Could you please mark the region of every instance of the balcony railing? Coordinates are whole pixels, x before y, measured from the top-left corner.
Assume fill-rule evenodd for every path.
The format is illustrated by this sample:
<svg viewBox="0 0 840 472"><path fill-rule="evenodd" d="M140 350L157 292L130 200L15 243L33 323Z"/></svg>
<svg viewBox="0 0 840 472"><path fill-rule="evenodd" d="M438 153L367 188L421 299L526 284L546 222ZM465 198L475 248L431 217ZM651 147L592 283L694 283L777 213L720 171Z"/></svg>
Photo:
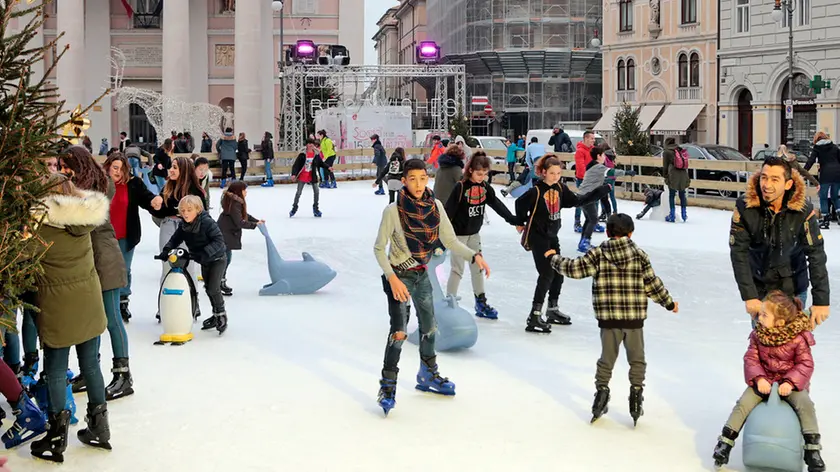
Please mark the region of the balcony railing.
<svg viewBox="0 0 840 472"><path fill-rule="evenodd" d="M625 90L623 91L617 91L616 96L618 103L622 103L627 102L632 103L636 101L636 90Z"/></svg>
<svg viewBox="0 0 840 472"><path fill-rule="evenodd" d="M702 100L702 87L682 87L677 89L678 94L677 95L678 100Z"/></svg>

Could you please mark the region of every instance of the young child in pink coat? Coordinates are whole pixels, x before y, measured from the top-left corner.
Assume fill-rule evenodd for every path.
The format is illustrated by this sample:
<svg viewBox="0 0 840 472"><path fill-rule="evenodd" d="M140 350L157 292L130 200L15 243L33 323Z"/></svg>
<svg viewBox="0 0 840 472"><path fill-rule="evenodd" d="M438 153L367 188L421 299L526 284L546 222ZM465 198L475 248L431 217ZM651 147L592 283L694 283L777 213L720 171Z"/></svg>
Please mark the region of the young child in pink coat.
<svg viewBox="0 0 840 472"><path fill-rule="evenodd" d="M745 380L748 386L734 408L723 429L713 455L716 465L720 466L727 463L734 443L750 412L768 396L773 383L779 383L779 395L789 403L799 417L803 436L806 444L804 458L810 472L822 472L827 469L820 455L820 437L814 404L809 395L810 380L814 369L814 362L810 347L815 344L811 329L810 319L803 311L801 301L777 290L768 294L763 303L763 308L758 318L758 323L750 336L750 343L744 358Z"/></svg>

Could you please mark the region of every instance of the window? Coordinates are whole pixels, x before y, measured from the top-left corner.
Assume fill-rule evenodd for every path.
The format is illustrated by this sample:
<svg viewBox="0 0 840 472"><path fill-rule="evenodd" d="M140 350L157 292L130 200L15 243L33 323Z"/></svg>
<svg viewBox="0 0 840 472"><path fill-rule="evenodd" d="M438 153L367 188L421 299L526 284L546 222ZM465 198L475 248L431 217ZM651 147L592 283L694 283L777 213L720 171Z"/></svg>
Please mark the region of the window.
<svg viewBox="0 0 840 472"><path fill-rule="evenodd" d="M617 73L618 90L621 91L626 90L626 73L625 64L624 60L618 60Z"/></svg>
<svg viewBox="0 0 840 472"><path fill-rule="evenodd" d="M805 26L810 25L810 0L798 0L796 10L798 22L798 26Z"/></svg>
<svg viewBox="0 0 840 472"><path fill-rule="evenodd" d="M134 6L133 25L135 28L150 29L159 29L161 26L162 0L134 0Z"/></svg>
<svg viewBox="0 0 840 472"><path fill-rule="evenodd" d="M691 145L681 145L682 148L685 149L688 154L690 159L706 159L705 155L698 147Z"/></svg>
<svg viewBox="0 0 840 472"><path fill-rule="evenodd" d="M700 87L700 67L699 54L695 52L690 55L690 87Z"/></svg>
<svg viewBox="0 0 840 472"><path fill-rule="evenodd" d="M635 90L635 64L633 59L628 59L626 63L627 75L627 79L626 81L627 85L626 90Z"/></svg>
<svg viewBox="0 0 840 472"><path fill-rule="evenodd" d="M750 27L749 4L750 0L737 0L735 16L736 25L735 26L736 33L748 33Z"/></svg>
<svg viewBox="0 0 840 472"><path fill-rule="evenodd" d="M678 87L684 88L688 86L688 57L685 53L681 53L678 58Z"/></svg>
<svg viewBox="0 0 840 472"><path fill-rule="evenodd" d="M633 30L633 0L620 0L619 8L620 20L620 32L627 32Z"/></svg>
<svg viewBox="0 0 840 472"><path fill-rule="evenodd" d="M293 8L293 14L297 15L316 14L317 12L317 0L293 0L292 4Z"/></svg>
<svg viewBox="0 0 840 472"><path fill-rule="evenodd" d="M689 24L697 22L697 0L681 0L681 24Z"/></svg>

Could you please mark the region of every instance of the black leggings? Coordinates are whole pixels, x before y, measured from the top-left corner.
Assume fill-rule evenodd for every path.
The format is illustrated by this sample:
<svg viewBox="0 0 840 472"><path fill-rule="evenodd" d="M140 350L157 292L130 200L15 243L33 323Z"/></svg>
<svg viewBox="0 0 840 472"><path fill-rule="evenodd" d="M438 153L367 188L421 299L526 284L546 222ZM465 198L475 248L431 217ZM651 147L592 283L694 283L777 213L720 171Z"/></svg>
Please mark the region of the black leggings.
<svg viewBox="0 0 840 472"><path fill-rule="evenodd" d="M390 190L388 191L389 195L389 204L394 202L396 198L396 194L399 192Z"/></svg>
<svg viewBox="0 0 840 472"><path fill-rule="evenodd" d="M553 248L559 255L560 251L559 241L556 236L549 239L545 239L535 235L531 235L530 241L531 249L538 275L537 283L534 293L533 303L542 305L545 300L546 293L548 293L550 302L558 301L564 279L564 276L553 270L550 264L550 259L545 257L544 253Z"/></svg>
<svg viewBox="0 0 840 472"><path fill-rule="evenodd" d="M516 162L508 162L508 172L510 179L510 183L514 182L516 178L515 172L515 168Z"/></svg>
<svg viewBox="0 0 840 472"><path fill-rule="evenodd" d="M334 173L330 168L333 167L336 157L332 156L325 160L324 165L324 182L327 183L336 181Z"/></svg>
<svg viewBox="0 0 840 472"><path fill-rule="evenodd" d="M239 159L240 167L240 180L244 180L248 165L248 159L246 158L244 159Z"/></svg>
<svg viewBox="0 0 840 472"><path fill-rule="evenodd" d="M229 160L222 160L222 171L221 178L226 180L229 171L231 179L235 179L236 175L235 170L235 161Z"/></svg>
<svg viewBox="0 0 840 472"><path fill-rule="evenodd" d="M582 238L590 239L598 222L598 202L592 202L581 207L582 210L585 217L582 233Z"/></svg>

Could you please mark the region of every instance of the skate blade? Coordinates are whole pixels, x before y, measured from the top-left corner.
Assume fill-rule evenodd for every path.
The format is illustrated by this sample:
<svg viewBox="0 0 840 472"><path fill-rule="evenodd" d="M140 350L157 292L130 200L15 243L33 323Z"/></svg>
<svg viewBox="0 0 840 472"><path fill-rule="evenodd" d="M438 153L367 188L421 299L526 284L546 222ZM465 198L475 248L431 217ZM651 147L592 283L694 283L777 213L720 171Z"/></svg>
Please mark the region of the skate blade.
<svg viewBox="0 0 840 472"><path fill-rule="evenodd" d="M450 392L445 392L439 391L429 387L420 385L419 384L415 386L416 389L424 392L431 393L443 396L455 396L455 392L454 391Z"/></svg>
<svg viewBox="0 0 840 472"><path fill-rule="evenodd" d="M161 341L157 341L152 344L154 345L164 345L168 343Z"/></svg>
<svg viewBox="0 0 840 472"><path fill-rule="evenodd" d="M112 447L109 442L105 441L106 442L91 442L81 441L85 444L92 447L97 449L108 450L112 450Z"/></svg>
<svg viewBox="0 0 840 472"><path fill-rule="evenodd" d="M491 320L497 320L498 318L498 316L489 316L477 313L474 315L479 318Z"/></svg>
<svg viewBox="0 0 840 472"><path fill-rule="evenodd" d="M59 464L64 462L63 453L57 453L49 455L45 455L41 453L30 452L34 458L48 462L53 463L57 463Z"/></svg>
<svg viewBox="0 0 840 472"><path fill-rule="evenodd" d="M133 389L129 389L123 393L109 397L106 397L106 401L111 401L118 400L120 399L134 394L134 390Z"/></svg>
<svg viewBox="0 0 840 472"><path fill-rule="evenodd" d="M527 332L541 334L551 334L551 329L542 329L530 328L526 327L525 330Z"/></svg>

